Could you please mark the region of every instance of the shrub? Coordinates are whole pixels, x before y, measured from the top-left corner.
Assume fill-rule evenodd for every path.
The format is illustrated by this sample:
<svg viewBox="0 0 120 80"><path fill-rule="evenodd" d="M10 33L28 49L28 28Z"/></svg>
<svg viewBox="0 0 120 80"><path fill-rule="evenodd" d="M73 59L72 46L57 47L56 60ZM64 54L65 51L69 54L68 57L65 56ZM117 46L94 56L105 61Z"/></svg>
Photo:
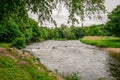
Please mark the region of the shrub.
<svg viewBox="0 0 120 80"><path fill-rule="evenodd" d="M16 38L16 39L12 41L12 46L16 47L16 48L20 49L25 47L25 38Z"/></svg>
<svg viewBox="0 0 120 80"><path fill-rule="evenodd" d="M72 73L72 74L66 77L65 76L65 80L81 80L81 79L78 75L78 73Z"/></svg>
<svg viewBox="0 0 120 80"><path fill-rule="evenodd" d="M104 36L108 35L108 31L105 29L105 25L101 24L99 25L93 25L86 27L83 28L85 32L85 34L84 32L85 36Z"/></svg>
<svg viewBox="0 0 120 80"><path fill-rule="evenodd" d="M74 34L74 37L77 39L84 37L85 32L84 31L81 27L76 27L72 26L71 29L71 30Z"/></svg>
<svg viewBox="0 0 120 80"><path fill-rule="evenodd" d="M29 29L25 29L24 31L24 35L27 43L30 42L31 38L34 37L32 34L33 33L31 28Z"/></svg>
<svg viewBox="0 0 120 80"><path fill-rule="evenodd" d="M5 23L5 24L0 25L0 41L9 42L10 42L16 38L17 37L21 37L23 35L20 30L18 26L15 21L11 18L9 18Z"/></svg>

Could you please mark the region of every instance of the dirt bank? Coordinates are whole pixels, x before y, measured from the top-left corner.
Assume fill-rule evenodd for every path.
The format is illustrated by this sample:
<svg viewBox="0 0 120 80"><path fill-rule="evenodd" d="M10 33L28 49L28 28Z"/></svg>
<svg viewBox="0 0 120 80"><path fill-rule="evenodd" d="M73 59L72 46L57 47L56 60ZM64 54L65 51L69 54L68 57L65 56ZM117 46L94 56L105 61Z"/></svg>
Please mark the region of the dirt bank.
<svg viewBox="0 0 120 80"><path fill-rule="evenodd" d="M2 79L5 80L9 80L7 79L11 80L15 79L13 80L18 80L19 76L20 74L21 76L21 72L19 75L18 71L24 72L23 78L22 76L20 79L25 80L38 80L38 78L40 79L38 76L44 75L46 76L41 77L41 80L49 80L45 77L47 77L51 80L63 80L63 78L54 72L50 71L50 73L45 66L38 61L40 60L37 60L34 56L29 53L28 52L19 50L15 48L1 48L0 46L0 65L1 63L0 68L0 73L3 70L3 73L1 73L0 78L0 80ZM11 66L8 65L11 65L17 67L14 71L16 73L10 73L12 72L11 69L12 71L12 67ZM6 58L9 58L13 60L14 64L12 63L7 62ZM32 71L32 74L29 72L31 70L27 71L26 69L30 69L29 68L30 65L31 67L34 71ZM4 66L7 65L10 66L8 67L8 68ZM8 72L9 68L8 70L9 67L11 68L10 72L9 70ZM6 76L5 78L6 75L3 74L7 74L7 78ZM3 66L5 67L1 67L1 65ZM13 74L17 74L16 76ZM34 73L36 75L33 75ZM4 76L1 77L1 76L2 75ZM33 76L35 77L33 78L32 76ZM47 75L45 75L46 73ZM14 70L14 67L13 68ZM26 79L27 78L29 79Z"/></svg>
<svg viewBox="0 0 120 80"><path fill-rule="evenodd" d="M120 48L103 48L101 49L107 51L111 53L120 54Z"/></svg>

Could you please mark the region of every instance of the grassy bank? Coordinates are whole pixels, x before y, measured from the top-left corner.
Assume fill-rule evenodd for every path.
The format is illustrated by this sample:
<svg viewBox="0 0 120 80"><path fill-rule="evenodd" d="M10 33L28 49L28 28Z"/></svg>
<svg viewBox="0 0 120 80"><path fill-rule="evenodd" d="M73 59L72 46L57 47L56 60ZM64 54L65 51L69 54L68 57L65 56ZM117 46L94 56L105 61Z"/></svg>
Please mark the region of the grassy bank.
<svg viewBox="0 0 120 80"><path fill-rule="evenodd" d="M99 47L110 48L120 48L120 38L116 37L105 37L107 36L103 37L99 36L100 37L96 36L87 36L85 37L80 39L80 41L87 44L94 45Z"/></svg>
<svg viewBox="0 0 120 80"><path fill-rule="evenodd" d="M33 57L33 56L26 52L18 51L18 50L14 48L10 48L9 45L10 44L4 43L0 43L0 80L57 80L56 76L54 76L51 74L49 72L45 66L41 64L39 60Z"/></svg>
<svg viewBox="0 0 120 80"><path fill-rule="evenodd" d="M9 43L1 42L0 44L0 48L9 48L10 44Z"/></svg>

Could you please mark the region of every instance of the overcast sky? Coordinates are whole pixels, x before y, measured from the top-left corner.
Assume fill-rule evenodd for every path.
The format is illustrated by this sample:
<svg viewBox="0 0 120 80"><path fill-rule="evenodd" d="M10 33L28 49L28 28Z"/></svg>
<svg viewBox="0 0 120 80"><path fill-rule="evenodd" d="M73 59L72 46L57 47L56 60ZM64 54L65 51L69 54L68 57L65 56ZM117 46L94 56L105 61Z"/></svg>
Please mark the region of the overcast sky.
<svg viewBox="0 0 120 80"><path fill-rule="evenodd" d="M53 15L53 17L56 21L59 27L62 23L63 24L69 25L67 24L68 14L69 16L68 12L65 7L61 6L62 7L59 11L59 14L58 11L54 10L53 13L52 17ZM107 14L103 14L101 15L103 19L101 20L95 19L97 18L90 19L86 18L84 22L85 27L86 26L94 24L104 24L107 20ZM108 12L111 12L116 6L120 4L120 0L106 0L105 3L106 8ZM29 16L35 20L37 21L37 15L29 13ZM53 26L53 25L49 23L45 23L45 25L49 27ZM81 26L81 24L76 24L76 26Z"/></svg>

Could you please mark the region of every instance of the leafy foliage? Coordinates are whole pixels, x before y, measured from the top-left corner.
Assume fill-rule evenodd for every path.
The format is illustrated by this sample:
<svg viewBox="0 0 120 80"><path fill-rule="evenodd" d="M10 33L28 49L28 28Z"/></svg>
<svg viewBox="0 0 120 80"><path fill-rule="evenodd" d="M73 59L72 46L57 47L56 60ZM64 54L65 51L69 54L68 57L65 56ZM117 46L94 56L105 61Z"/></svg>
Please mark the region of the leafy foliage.
<svg viewBox="0 0 120 80"><path fill-rule="evenodd" d="M40 27L39 27L37 22L29 18L28 19L28 23L27 21L26 28L24 29L28 29L28 35L26 35L26 39L30 42L36 41L40 41L41 34ZM26 31L23 32L26 34ZM29 34L29 39L28 37Z"/></svg>
<svg viewBox="0 0 120 80"><path fill-rule="evenodd" d="M52 29L50 29L51 33L51 38L56 39L64 38L65 39L78 39L83 37L84 35L84 30L80 27L76 27L70 26L72 27L68 27L65 25L61 25L61 27Z"/></svg>
<svg viewBox="0 0 120 80"><path fill-rule="evenodd" d="M103 36L108 35L106 30L104 29L104 25L92 25L88 27L85 27L83 28L85 32L85 35L88 36Z"/></svg>
<svg viewBox="0 0 120 80"><path fill-rule="evenodd" d="M0 3L0 21L3 21L8 19L8 18L12 16L12 17L20 19L22 18L26 18L24 17L27 16L26 12L27 14L26 8L26 4L24 0L1 0Z"/></svg>
<svg viewBox="0 0 120 80"><path fill-rule="evenodd" d="M10 0L12 1L8 0L1 0L0 3L0 21L3 20L7 19L7 18L11 16L15 17L13 18L18 17L18 19L22 19L21 18L25 19L27 16L27 11L30 11L34 13L38 14L39 18L38 18L40 23L42 24L43 22L48 21L54 23L55 23L55 19L54 21L52 17L51 13L52 15L52 10L58 8L56 7L60 4L64 4L65 6L68 10L70 14L69 17L69 21L67 22L72 22L73 25L76 22L78 22L78 19L75 17L76 15L80 17L81 20L83 20L85 16L86 16L90 17L92 13L93 14L97 13L99 18L100 14L100 12L104 12L105 11L104 2L106 0Z"/></svg>
<svg viewBox="0 0 120 80"><path fill-rule="evenodd" d="M73 26L71 27L71 31L74 35L76 40L77 39L81 38L85 35L85 31L80 27L76 27Z"/></svg>
<svg viewBox="0 0 120 80"><path fill-rule="evenodd" d="M72 74L66 77L65 76L65 80L81 80L81 76L80 78L77 73L72 73Z"/></svg>
<svg viewBox="0 0 120 80"><path fill-rule="evenodd" d="M12 41L12 46L14 46L18 48L19 49L26 47L25 46L25 38L16 38L16 39Z"/></svg>
<svg viewBox="0 0 120 80"><path fill-rule="evenodd" d="M105 29L109 32L109 35L113 35L118 36L120 37L120 14L119 16L120 12L120 5L116 7L108 16L109 20L106 25Z"/></svg>
<svg viewBox="0 0 120 80"><path fill-rule="evenodd" d="M16 38L17 37L21 37L22 35L22 33L21 33L19 28L17 24L15 23L13 19L12 20L11 18L7 20L6 23L7 24L0 25L0 41L5 41L3 42L7 41L5 42L10 42Z"/></svg>
<svg viewBox="0 0 120 80"><path fill-rule="evenodd" d="M69 14L70 13L68 22L72 22L73 25L75 22L79 23L78 18L77 20L76 15L80 17L80 20L84 20L84 19L86 16L90 18L91 18L92 13L94 16L96 12L98 15L97 14L98 18L100 18L100 14L101 12L99 11L103 10L103 12L105 12L104 1L106 0L61 0L66 2L65 3L65 4L68 10L69 10Z"/></svg>

